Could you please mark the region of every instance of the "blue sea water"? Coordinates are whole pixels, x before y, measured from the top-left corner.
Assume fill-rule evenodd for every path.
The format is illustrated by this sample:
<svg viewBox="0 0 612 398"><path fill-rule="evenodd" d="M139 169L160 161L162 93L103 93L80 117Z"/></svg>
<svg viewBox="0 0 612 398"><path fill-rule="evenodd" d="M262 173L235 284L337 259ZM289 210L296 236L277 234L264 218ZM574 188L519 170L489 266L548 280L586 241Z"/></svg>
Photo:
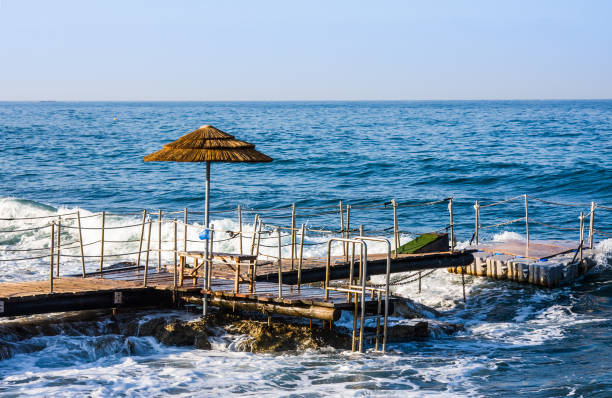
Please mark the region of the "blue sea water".
<svg viewBox="0 0 612 398"><path fill-rule="evenodd" d="M336 205L339 199L356 206L351 215L351 225L363 224L367 229L384 230L393 224L390 208L365 208L395 199L402 204L413 205L452 196L458 242L466 244L474 229L474 202L490 203L523 194L578 206L561 207L529 199L530 218L565 228L554 229L532 223L531 238L577 240L578 212L588 212L591 201L612 207L612 101L425 101L401 102L63 103L0 103L0 218L31 216L78 208L88 211L134 212L144 209L203 209L204 167L200 164L143 162L143 156L203 124L210 124L251 143L275 160L267 164L212 164L211 209L218 212L240 204L247 208L283 207L295 202L302 221L314 226L337 227L337 216L319 216L305 208ZM144 340L136 353L121 350L123 342L104 343L114 349L90 351L102 343L88 336L65 336L61 339L38 338L42 348L0 361L0 395L162 395L172 392L188 395L265 394L284 396L366 395L573 396L611 396L612 319L611 238L596 234L598 267L588 278L568 288L548 290L509 283L468 278L468 304L462 303L460 277L439 271L425 281L422 295L411 288L400 293L444 311L444 319L465 323L466 331L454 336L437 336L423 342L393 345L391 354L358 356L332 351L298 353L275 356L236 352L223 343L211 351L169 348ZM427 207L399 207L400 228L405 231L423 232L448 226L446 203ZM521 200L482 210L483 226L523 216L524 204ZM0 235L0 258L13 258L2 249L41 244L37 237ZM518 223L483 231L482 240L524 236L524 224ZM612 234L612 211L596 210L596 228ZM12 280L23 263L0 262L0 280ZM46 264L34 260L25 267L31 275L38 275ZM216 213L217 223L229 223L227 213Z"/></svg>

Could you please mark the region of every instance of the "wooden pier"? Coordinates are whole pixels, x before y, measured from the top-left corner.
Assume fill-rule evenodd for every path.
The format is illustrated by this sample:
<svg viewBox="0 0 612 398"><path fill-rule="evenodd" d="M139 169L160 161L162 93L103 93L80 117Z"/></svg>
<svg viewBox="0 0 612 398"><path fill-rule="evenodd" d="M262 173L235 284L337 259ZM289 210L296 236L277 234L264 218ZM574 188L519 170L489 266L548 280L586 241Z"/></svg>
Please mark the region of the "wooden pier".
<svg viewBox="0 0 612 398"><path fill-rule="evenodd" d="M10 234L34 231L50 240L47 246L32 249L8 248L16 257L0 260L17 264L22 261L48 262L48 277L43 281L0 283L0 317L21 316L44 313L109 308L170 308L187 304L206 304L232 310L236 309L334 322L343 311L351 311L355 320L371 313L382 317L381 302L385 303L384 320L393 302L388 274L411 273L401 277L405 283L419 281L431 273L422 271L446 268L453 272L553 287L568 283L583 275L593 266L592 255L595 234L609 235L593 226L595 209L612 210L592 203L588 214L579 213L579 226L560 228L577 232L577 242L546 242L534 240L533 224L546 227L559 227L535 220L529 216L528 199L560 205L552 202L522 195L499 202L485 205L475 202L474 246L457 251L452 198L420 203L399 203L394 200L380 204L326 206L302 209L302 214L296 212L296 206L255 210L252 231L243 232L243 209L225 210L217 213L237 212L238 229L234 231L215 229L213 225L204 232L201 225L188 222L198 212L180 211L131 213L132 225L109 226L108 221L125 215L103 212L82 217L79 212L52 216L1 220L18 223L0 232ZM399 229L398 208L439 205L448 209L449 223L426 235L441 237L429 247L399 243L402 236L419 234ZM524 217L489 225L481 225L481 210L494 206L517 202L524 210ZM351 227L351 213L376 208L392 217L392 227L380 230L368 230L362 225ZM482 242L482 230L524 222L526 241ZM312 217L339 217L339 229L305 227ZM327 245L328 258L304 257L304 246ZM131 229L130 234L139 238L122 242L109 238L109 231ZM80 275L66 275L61 262L81 263ZM108 252L108 248L117 242L138 246L124 253ZM386 254L367 254L366 243L387 245ZM369 278L375 275L388 275L384 286L371 284ZM274 221L290 218L290 226L264 223L265 217ZM221 253L214 251L220 247L233 247L236 253ZM27 228L15 227L23 220L27 220ZM83 241L83 230L88 230L89 241ZM588 219L588 239L583 235ZM181 215L181 221L169 217ZM298 227L300 218L306 222Z"/></svg>
<svg viewBox="0 0 612 398"><path fill-rule="evenodd" d="M49 281L6 282L0 284L0 316L15 316L54 312L107 308L168 307L178 304L182 301L201 301L204 293L209 293L211 305L229 308L240 308L261 312L332 321L339 319L341 310L351 309L352 304L345 293L329 292L330 298L325 301L325 289L306 284L325 281L325 268L320 259L309 259L303 262L303 275L307 276L297 288L296 270L291 270L291 261L282 261L282 297L278 297L278 268L270 264L264 265L257 272L254 293L248 293L246 287L242 287L242 291L235 292L234 272L215 263L211 280L211 289L205 291L201 271L197 276L192 275L189 268L185 270L183 286L175 285L175 268L171 265L165 265L162 270L149 269L147 273L147 286L143 284L145 267L131 266L114 269L105 269L101 278L98 272L82 276L53 278L53 291L51 294ZM471 252L462 251L453 253L432 253L400 256L392 261L392 272L402 272L435 268L446 268L450 265L463 266L472 262ZM348 278L349 265L335 258L331 280ZM369 275L383 274L381 255L372 255Z"/></svg>

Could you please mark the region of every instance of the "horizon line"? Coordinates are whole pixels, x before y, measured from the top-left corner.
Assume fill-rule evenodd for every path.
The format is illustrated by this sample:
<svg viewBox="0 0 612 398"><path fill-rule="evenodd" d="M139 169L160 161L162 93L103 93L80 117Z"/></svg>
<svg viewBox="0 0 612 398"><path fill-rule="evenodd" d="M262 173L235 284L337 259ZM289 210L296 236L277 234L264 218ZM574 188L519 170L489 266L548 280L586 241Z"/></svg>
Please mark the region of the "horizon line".
<svg viewBox="0 0 612 398"><path fill-rule="evenodd" d="M302 100L298 99L272 100L259 99L255 100L234 99L222 100L203 100L187 99L183 100L173 99L168 100L160 99L147 100L131 99L103 99L95 100L61 99L63 100L45 99L10 100L0 99L0 103L67 103L74 102L83 103L106 102L121 102L125 103L134 102L167 102L182 103L189 102L196 103L200 102L213 103L226 103L230 102L239 103L251 103L255 102L264 103L283 103L310 102L314 103L321 102L458 102L481 101L607 101L612 100L612 96L608 98L491 98L469 99L306 99Z"/></svg>

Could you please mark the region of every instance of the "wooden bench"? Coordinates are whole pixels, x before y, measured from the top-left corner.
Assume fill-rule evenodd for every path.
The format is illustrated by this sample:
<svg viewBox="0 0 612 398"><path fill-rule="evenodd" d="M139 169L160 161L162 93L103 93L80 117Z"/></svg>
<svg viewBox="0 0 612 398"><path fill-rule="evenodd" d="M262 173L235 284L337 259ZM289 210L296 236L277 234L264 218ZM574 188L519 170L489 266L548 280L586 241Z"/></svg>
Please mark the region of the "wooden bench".
<svg viewBox="0 0 612 398"><path fill-rule="evenodd" d="M253 293L255 289L255 279L256 255L225 253L213 252L211 256L212 261L217 260L227 265L234 273L234 293L239 293L240 289L240 275L241 265L246 265L249 267L245 283L249 283L249 293ZM194 286L197 282L197 273L199 269L204 263L205 255L203 251L178 252L179 260L179 286L183 287L183 278L187 257L194 258L194 267L190 272L194 279ZM212 274L212 266L210 271Z"/></svg>

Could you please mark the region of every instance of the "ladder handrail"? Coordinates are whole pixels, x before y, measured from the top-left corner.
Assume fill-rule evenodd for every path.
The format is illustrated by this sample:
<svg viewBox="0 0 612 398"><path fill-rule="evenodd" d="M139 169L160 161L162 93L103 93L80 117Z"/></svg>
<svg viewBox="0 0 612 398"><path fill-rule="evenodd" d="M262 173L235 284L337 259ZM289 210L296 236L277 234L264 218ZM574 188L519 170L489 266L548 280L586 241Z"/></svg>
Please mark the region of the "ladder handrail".
<svg viewBox="0 0 612 398"><path fill-rule="evenodd" d="M387 336L387 326L389 307L390 283L391 257L391 244L389 240L385 238L368 237L362 236L358 236L353 239L360 240L366 240L378 242L382 242L387 244L387 265L386 272L385 295L385 311L384 316L383 337L382 352L384 353L386 348ZM364 280L367 275L364 274Z"/></svg>
<svg viewBox="0 0 612 398"><path fill-rule="evenodd" d="M361 279L361 285L362 291L359 293L362 294L361 306L360 325L359 352L363 352L363 341L365 317L365 298L367 293L366 286L367 264L367 244L365 241L361 240L346 238L333 237L328 240L327 247L327 252L326 271L324 289L325 287L325 300L329 300L329 290L335 290L329 287L329 271L331 263L331 246L333 242L341 242L358 244L361 248L361 264L362 268Z"/></svg>

